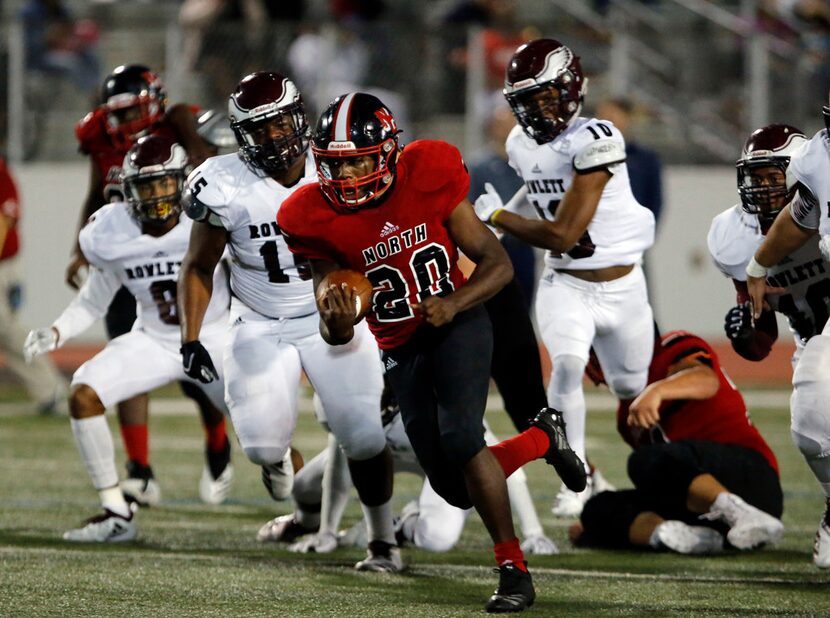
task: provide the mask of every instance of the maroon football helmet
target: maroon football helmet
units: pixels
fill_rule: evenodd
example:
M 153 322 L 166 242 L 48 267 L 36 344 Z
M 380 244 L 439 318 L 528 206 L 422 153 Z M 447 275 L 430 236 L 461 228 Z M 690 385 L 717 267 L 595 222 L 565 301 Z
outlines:
M 122 176 L 125 196 L 134 216 L 142 223 L 161 224 L 178 215 L 181 210 L 180 201 L 188 164 L 188 158 L 185 149 L 172 139 L 161 135 L 150 135 L 141 138 L 132 146 L 125 157 L 122 167 Z
M 758 215 L 764 225 L 770 223 L 792 197 L 795 189 L 788 190 L 786 180 L 786 171 L 791 155 L 808 140 L 802 131 L 792 126 L 781 124 L 772 124 L 754 131 L 745 142 L 741 157 L 737 162 L 737 181 L 743 210 L 750 214 Z
M 256 72 L 244 77 L 228 100 L 228 116 L 243 158 L 253 167 L 267 174 L 284 172 L 308 151 L 310 131 L 301 95 L 293 82 L 281 74 L 273 72 Z
M 538 39 L 521 45 L 512 56 L 506 72 L 504 94 L 518 122 L 528 136 L 540 144 L 551 142 L 567 128 L 571 121 L 579 114 L 584 97 L 587 80 L 583 74 L 579 59 L 568 47 L 553 39 Z

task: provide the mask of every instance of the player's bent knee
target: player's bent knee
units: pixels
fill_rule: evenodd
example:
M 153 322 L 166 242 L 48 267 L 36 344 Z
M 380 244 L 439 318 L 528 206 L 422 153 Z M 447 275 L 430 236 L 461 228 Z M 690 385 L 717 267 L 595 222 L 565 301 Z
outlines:
M 609 378 L 608 384 L 611 391 L 617 398 L 623 400 L 635 398 L 645 387 L 647 383 L 647 373 L 630 375 Z
M 380 431 L 360 431 L 360 430 L 348 432 L 346 436 L 337 436 L 339 442 L 343 451 L 348 459 L 356 461 L 361 461 L 373 458 L 383 451 L 386 447 L 386 439 L 385 434 L 381 428 Z
M 830 436 L 827 429 L 830 424 L 830 388 L 822 382 L 814 382 L 802 383 L 796 386 L 791 399 L 791 434 L 795 444 L 806 458 L 814 458 L 827 456 L 830 452 Z
M 447 458 L 453 465 L 462 468 L 486 446 L 482 435 L 475 431 L 465 431 L 460 428 L 456 430 L 441 432 L 441 447 Z
M 105 414 L 105 408 L 98 395 L 93 388 L 85 384 L 77 384 L 72 389 L 69 400 L 70 414 L 72 418 L 78 419 L 89 418 L 95 416 Z
M 282 461 L 288 448 L 288 445 L 282 447 L 260 446 L 242 446 L 246 455 L 251 462 L 258 465 L 266 465 L 278 463 Z
M 553 371 L 551 379 L 550 389 L 555 393 L 560 394 L 567 394 L 581 389 L 583 376 L 586 364 L 586 361 L 576 356 L 568 354 L 564 354 L 555 357 L 553 361 Z

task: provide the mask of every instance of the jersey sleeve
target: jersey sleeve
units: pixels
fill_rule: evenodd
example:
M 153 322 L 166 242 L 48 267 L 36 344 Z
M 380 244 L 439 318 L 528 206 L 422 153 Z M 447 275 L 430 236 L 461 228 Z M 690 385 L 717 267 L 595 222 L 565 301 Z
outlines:
M 413 162 L 412 171 L 416 176 L 415 182 L 421 193 L 429 194 L 428 202 L 437 204 L 442 210 L 443 221 L 447 219 L 458 204 L 468 197 L 470 183 L 470 177 L 460 152 L 456 147 L 446 142 L 424 140 L 412 143 L 407 149 L 406 156 Z
M 13 179 L 4 160 L 0 159 L 0 213 L 16 222 L 19 218 L 20 214 L 19 196 L 17 189 Z
M 308 260 L 319 260 L 337 262 L 336 252 L 333 247 L 328 246 L 323 238 L 315 234 L 305 215 L 310 210 L 309 203 L 321 199 L 317 185 L 306 185 L 293 193 L 282 203 L 277 213 L 277 224 L 290 250 L 295 254 Z
M 79 151 L 84 154 L 88 155 L 92 152 L 95 142 L 101 139 L 101 134 L 103 130 L 103 110 L 97 109 L 85 115 L 75 126 L 75 135 L 79 145 Z
M 223 177 L 215 159 L 210 158 L 190 173 L 186 181 L 182 196 L 182 207 L 187 216 L 197 222 L 206 222 L 214 226 L 230 230 L 234 229 L 228 206 L 230 201 Z
M 733 209 L 731 208 L 716 216 L 711 223 L 707 238 L 707 244 L 712 261 L 718 270 L 725 276 L 738 281 L 746 281 L 745 267 L 754 253 L 754 247 L 746 247 L 741 238 L 735 238 L 734 234 L 730 232 L 730 224 L 734 216 Z
M 602 169 L 606 169 L 613 174 L 617 166 L 626 160 L 625 142 L 621 132 L 609 121 L 601 120 L 591 120 L 575 131 L 571 139 L 570 152 L 576 173 L 588 173 Z
M 521 172 L 516 161 L 516 153 L 518 146 L 518 141 L 523 134 L 523 132 L 520 126 L 516 124 L 506 138 L 505 147 L 508 163 L 521 179 Z
M 708 343 L 699 337 L 688 333 L 678 333 L 677 335 L 664 341 L 661 353 L 661 359 L 666 372 L 671 367 L 679 363 L 692 361 L 699 362 L 716 370 L 719 364 L 715 352 Z
M 71 302 L 52 325 L 59 333 L 59 345 L 83 332 L 104 315 L 121 284 L 114 273 L 93 266 L 88 277 L 77 296 Z
M 818 230 L 820 226 L 820 209 L 818 201 L 809 189 L 803 185 L 799 185 L 797 191 L 793 200 L 790 204 L 790 214 L 796 224 L 803 228 L 811 230 Z

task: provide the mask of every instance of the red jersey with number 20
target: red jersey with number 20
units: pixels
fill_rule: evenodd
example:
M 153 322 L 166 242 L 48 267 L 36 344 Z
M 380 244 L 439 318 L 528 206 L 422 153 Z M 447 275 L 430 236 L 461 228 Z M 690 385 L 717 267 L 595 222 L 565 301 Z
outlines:
M 405 343 L 422 321 L 422 316 L 410 306 L 432 295 L 445 296 L 465 283 L 465 278 L 458 266 L 459 251 L 445 224 L 454 209 L 466 198 L 469 187 L 469 177 L 458 149 L 444 142 L 423 140 L 407 145 L 399 158 L 395 183 L 379 206 L 362 208 L 352 213 L 344 214 L 333 209 L 316 184 L 300 188 L 284 201 L 278 213 L 278 223 L 292 251 L 308 259 L 326 260 L 363 273 L 373 284 L 373 304 L 366 320 L 381 349 L 390 349 Z

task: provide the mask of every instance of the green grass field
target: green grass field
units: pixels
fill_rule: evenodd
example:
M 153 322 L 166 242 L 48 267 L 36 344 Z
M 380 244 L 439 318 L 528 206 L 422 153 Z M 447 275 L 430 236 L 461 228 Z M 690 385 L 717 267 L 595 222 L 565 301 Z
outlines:
M 172 412 L 156 415 L 151 422 L 151 455 L 155 472 L 164 490 L 163 506 L 139 512 L 139 540 L 133 544 L 86 546 L 62 542 L 61 534 L 98 510 L 98 501 L 77 454 L 66 417 L 38 417 L 5 389 L 0 398 L 0 616 L 334 616 L 462 616 L 483 614 L 483 603 L 496 584 L 490 544 L 479 520 L 472 515 L 457 549 L 445 555 L 405 549 L 409 571 L 402 575 L 356 573 L 351 567 L 364 553 L 357 549 L 341 549 L 331 555 L 296 555 L 274 546 L 259 545 L 254 538 L 261 523 L 291 507 L 268 500 L 259 481 L 259 470 L 235 451 L 236 481 L 230 502 L 217 508 L 201 504 L 196 490 L 202 466 L 203 433 L 190 403 L 173 399 Z M 537 508 L 548 533 L 560 547 L 561 555 L 530 558 L 538 596 L 529 616 L 830 616 L 830 572 L 817 571 L 811 563 L 812 538 L 824 503 L 818 486 L 790 440 L 787 409 L 758 409 L 752 416 L 780 459 L 785 493 L 785 540 L 777 547 L 747 554 L 730 553 L 714 558 L 695 558 L 669 554 L 576 550 L 567 542 L 567 521 L 553 519 L 549 509 L 559 483 L 551 469 L 537 461 L 527 469 Z M 625 487 L 625 445 L 617 438 L 609 410 L 589 413 L 589 448 L 594 461 L 614 484 Z M 309 458 L 324 445 L 325 437 L 305 405 L 294 444 Z M 420 484 L 415 476 L 399 475 L 396 480 L 396 508 L 417 495 Z M 505 437 L 511 431 L 505 414 L 495 410 L 487 415 L 495 431 Z M 343 522 L 347 525 L 359 519 L 359 508 L 353 500 Z M 114 417 L 110 418 L 120 464 L 124 459 Z

